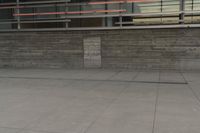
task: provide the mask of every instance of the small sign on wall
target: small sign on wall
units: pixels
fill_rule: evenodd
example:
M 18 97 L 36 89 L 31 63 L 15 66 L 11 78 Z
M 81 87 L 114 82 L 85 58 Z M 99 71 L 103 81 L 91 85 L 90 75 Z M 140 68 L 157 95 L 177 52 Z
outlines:
M 84 45 L 84 67 L 87 68 L 100 68 L 101 66 L 101 38 L 99 37 L 88 37 L 90 38 L 85 38 L 83 43 Z

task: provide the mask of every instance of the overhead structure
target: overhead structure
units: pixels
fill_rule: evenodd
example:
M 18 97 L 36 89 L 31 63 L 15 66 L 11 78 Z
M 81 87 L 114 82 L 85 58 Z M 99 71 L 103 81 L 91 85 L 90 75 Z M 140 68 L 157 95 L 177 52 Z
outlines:
M 112 29 L 135 28 L 158 27 L 156 26 L 163 27 L 167 26 L 170 27 L 178 27 L 186 25 L 200 25 L 200 0 L 0 0 L 0 30 L 12 30 L 35 29 L 41 30 L 50 29 L 77 30 L 86 29 Z

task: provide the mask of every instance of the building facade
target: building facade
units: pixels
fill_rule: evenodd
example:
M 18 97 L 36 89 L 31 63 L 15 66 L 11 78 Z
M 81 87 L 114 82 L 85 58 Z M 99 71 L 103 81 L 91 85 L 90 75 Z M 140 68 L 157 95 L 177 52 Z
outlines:
M 14 0 L 0 0 L 0 67 L 29 68 L 98 68 L 153 69 L 159 69 L 194 70 L 200 70 L 200 0 L 103 0 Z
M 190 25 L 199 26 L 200 20 L 200 0 L 0 0 L 0 30 L 12 30 L 35 29 L 41 30 L 50 29 L 79 29 L 102 29 L 135 28 L 146 28 L 147 26 L 156 27 L 164 27 L 166 26 L 171 27 L 188 26 Z

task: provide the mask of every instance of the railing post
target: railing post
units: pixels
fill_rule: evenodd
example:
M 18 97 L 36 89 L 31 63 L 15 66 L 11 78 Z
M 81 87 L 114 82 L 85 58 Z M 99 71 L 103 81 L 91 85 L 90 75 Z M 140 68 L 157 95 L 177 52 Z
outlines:
M 185 10 L 185 0 L 180 0 L 180 8 L 179 21 L 180 24 L 184 24 Z
M 68 17 L 67 19 L 67 13 L 65 13 L 65 20 L 66 20 L 65 24 L 65 28 L 68 29 L 69 26 L 67 21 Z M 65 3 L 65 12 L 68 12 L 68 0 L 66 0 Z
M 17 29 L 20 30 L 21 29 L 20 20 L 20 16 L 17 16 Z M 20 7 L 19 2 L 21 1 L 17 0 L 16 1 L 17 9 L 16 10 L 17 14 L 20 14 L 20 12 L 19 5 Z
M 123 23 L 122 12 L 120 12 L 119 20 L 120 24 L 120 27 L 121 29 L 123 25 L 121 24 Z M 119 7 L 120 5 L 120 10 L 122 10 L 122 3 L 118 3 L 120 4 Z
M 104 28 L 105 27 L 109 26 L 108 25 L 108 18 L 104 17 L 106 18 L 102 18 Z M 106 10 L 108 10 L 108 5 L 106 3 L 104 6 L 105 11 Z M 106 0 L 105 0 L 106 2 L 108 1 Z M 104 13 L 107 14 L 109 13 Z

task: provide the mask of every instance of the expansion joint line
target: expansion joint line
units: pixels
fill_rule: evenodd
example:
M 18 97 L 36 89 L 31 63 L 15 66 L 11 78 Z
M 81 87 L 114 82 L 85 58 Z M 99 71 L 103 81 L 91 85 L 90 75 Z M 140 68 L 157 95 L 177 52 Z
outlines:
M 122 89 L 119 93 L 117 97 L 112 99 L 112 100 L 109 105 L 108 104 L 106 108 L 105 106 L 105 109 L 101 112 L 103 113 L 100 113 L 98 117 L 93 121 L 91 123 L 85 130 L 84 132 L 83 130 L 83 133 L 87 133 L 90 129 L 95 123 L 95 122 L 99 120 L 99 119 L 106 111 L 110 109 L 110 108 L 113 104 L 114 102 L 118 100 L 121 95 L 130 85 L 130 82 L 127 86 L 126 84 L 124 88 L 122 88 Z
M 196 93 L 194 89 L 192 88 L 190 84 L 187 80 L 182 72 L 181 73 L 181 74 L 183 78 L 185 81 L 185 82 L 189 83 L 187 85 L 188 87 L 191 91 L 193 95 L 197 101 L 200 107 L 200 98 Z
M 159 82 L 156 86 L 156 93 L 155 102 L 154 115 L 153 121 L 152 132 L 153 133 L 155 132 L 155 128 L 157 116 L 158 103 L 159 97 L 159 91 L 160 85 Z M 160 83 L 161 75 L 161 70 L 159 70 L 159 81 Z
M 134 76 L 132 80 L 134 81 L 139 75 L 141 72 L 142 71 L 137 71 L 136 75 Z

